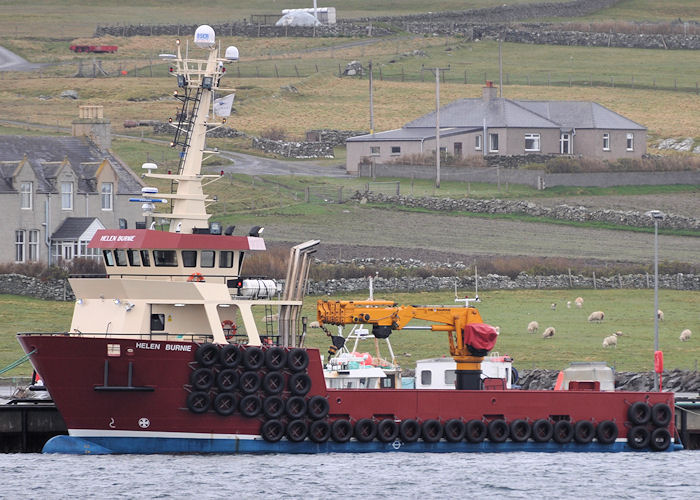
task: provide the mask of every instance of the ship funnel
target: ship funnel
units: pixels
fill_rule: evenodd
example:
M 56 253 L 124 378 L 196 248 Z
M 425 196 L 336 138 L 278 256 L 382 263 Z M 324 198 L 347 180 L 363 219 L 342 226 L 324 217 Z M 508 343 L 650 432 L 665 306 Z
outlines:
M 208 25 L 201 25 L 196 29 L 194 37 L 194 44 L 203 49 L 215 47 L 215 33 L 212 27 Z

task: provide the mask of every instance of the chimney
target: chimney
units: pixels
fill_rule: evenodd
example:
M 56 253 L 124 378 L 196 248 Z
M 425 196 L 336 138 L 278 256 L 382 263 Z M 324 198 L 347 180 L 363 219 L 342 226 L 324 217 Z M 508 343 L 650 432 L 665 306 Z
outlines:
M 72 122 L 72 136 L 77 137 L 86 136 L 91 138 L 98 146 L 104 149 L 111 149 L 111 131 L 110 120 L 103 117 L 103 106 L 99 105 L 81 105 L 79 108 L 79 118 Z
M 497 98 L 498 94 L 497 93 L 497 88 L 494 86 L 492 81 L 486 81 L 486 85 L 483 89 L 483 93 L 482 96 L 484 101 L 487 102 Z

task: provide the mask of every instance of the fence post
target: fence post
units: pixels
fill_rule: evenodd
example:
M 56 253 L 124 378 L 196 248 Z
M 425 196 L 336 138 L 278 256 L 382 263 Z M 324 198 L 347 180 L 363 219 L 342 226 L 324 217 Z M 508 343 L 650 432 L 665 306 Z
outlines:
M 274 65 L 275 69 L 276 78 L 279 78 L 278 68 L 276 64 Z
M 594 289 L 597 289 L 597 287 L 595 271 L 593 271 L 593 283 Z
M 610 79 L 611 83 L 611 87 L 614 88 L 614 76 L 611 76 Z
M 305 187 L 305 203 L 309 203 L 310 197 L 310 187 L 306 186 L 308 187 Z
M 296 65 L 294 65 L 295 70 L 297 78 L 299 78 L 299 73 L 298 69 Z
M 403 65 L 401 68 L 401 81 L 404 82 L 405 78 L 404 67 Z
M 465 68 L 464 75 L 464 83 L 466 86 L 467 82 L 467 71 Z M 696 82 L 696 86 L 697 88 L 697 84 Z
M 341 185 L 338 189 L 338 204 L 340 204 L 343 202 L 342 193 L 343 188 Z
M 571 270 L 569 267 L 568 270 L 569 284 L 570 288 L 573 288 L 572 277 Z
M 400 181 L 397 181 L 396 184 L 396 196 L 399 196 L 400 194 Z
M 647 273 L 646 271 L 646 288 L 650 288 L 649 275 L 648 271 Z

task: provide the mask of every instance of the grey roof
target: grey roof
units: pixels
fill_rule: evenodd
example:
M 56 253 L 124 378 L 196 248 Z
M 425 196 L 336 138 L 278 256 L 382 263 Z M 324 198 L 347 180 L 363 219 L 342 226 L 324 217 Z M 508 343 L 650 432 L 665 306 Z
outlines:
M 434 138 L 435 136 L 435 126 L 431 127 L 417 127 L 398 129 L 372 134 L 369 134 L 348 138 L 346 142 L 373 141 L 417 141 Z M 441 137 L 447 137 L 452 135 L 456 135 L 481 129 L 481 126 L 476 129 L 472 128 L 459 127 L 453 128 L 443 128 L 441 125 L 440 130 Z
M 647 130 L 645 127 L 595 102 L 581 101 L 524 101 L 516 101 L 519 105 L 566 127 L 570 128 L 593 129 Z
M 59 228 L 55 231 L 51 237 L 52 240 L 60 240 L 67 239 L 74 240 L 83 234 L 96 219 L 91 217 L 70 217 L 65 219 Z
M 450 129 L 455 133 L 462 133 L 482 129 L 485 124 L 489 128 L 549 128 L 564 129 L 581 128 L 639 130 L 646 130 L 645 127 L 614 112 L 595 102 L 575 101 L 534 101 L 493 98 L 487 101 L 481 98 L 470 98 L 454 101 L 441 108 L 439 120 L 441 130 Z M 436 112 L 431 112 L 406 124 L 403 128 L 390 131 L 350 138 L 347 142 L 377 140 L 420 140 L 433 138 L 436 120 Z M 451 133 L 446 130 L 445 135 Z
M 96 144 L 85 137 L 56 137 L 34 136 L 0 135 L 0 162 L 16 162 L 15 166 L 26 156 L 29 165 L 33 169 L 38 182 L 37 192 L 56 192 L 55 178 L 63 161 L 67 159 L 78 180 L 77 192 L 95 193 L 97 189 L 95 175 L 99 165 L 105 158 L 109 161 L 119 178 L 117 194 L 137 194 L 141 192 L 142 183 L 132 171 L 110 152 L 99 148 Z M 11 172 L 6 163 L 0 169 L 5 184 L 11 186 Z M 6 188 L 0 181 L 0 193 Z

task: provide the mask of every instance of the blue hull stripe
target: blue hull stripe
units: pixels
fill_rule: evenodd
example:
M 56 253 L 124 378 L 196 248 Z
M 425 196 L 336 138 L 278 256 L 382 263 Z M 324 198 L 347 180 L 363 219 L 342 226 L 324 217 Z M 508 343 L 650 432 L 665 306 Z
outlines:
M 42 453 L 86 454 L 147 454 L 170 453 L 288 453 L 297 454 L 342 453 L 410 452 L 419 453 L 466 452 L 607 452 L 650 451 L 632 449 L 622 440 L 609 445 L 605 445 L 594 442 L 587 444 L 570 443 L 562 445 L 553 442 L 541 443 L 530 442 L 518 443 L 509 441 L 502 443 L 494 443 L 486 441 L 476 444 L 464 442 L 454 443 L 443 441 L 436 443 L 426 443 L 421 441 L 413 443 L 404 443 L 398 440 L 392 443 L 381 443 L 377 441 L 363 443 L 354 440 L 346 443 L 337 443 L 330 441 L 321 445 L 307 440 L 299 443 L 282 440 L 276 443 L 269 443 L 260 438 L 256 439 L 210 439 L 176 438 L 120 437 L 94 437 L 86 438 L 62 435 L 53 437 L 44 446 Z M 684 448 L 679 444 L 672 444 L 667 451 L 676 451 Z

